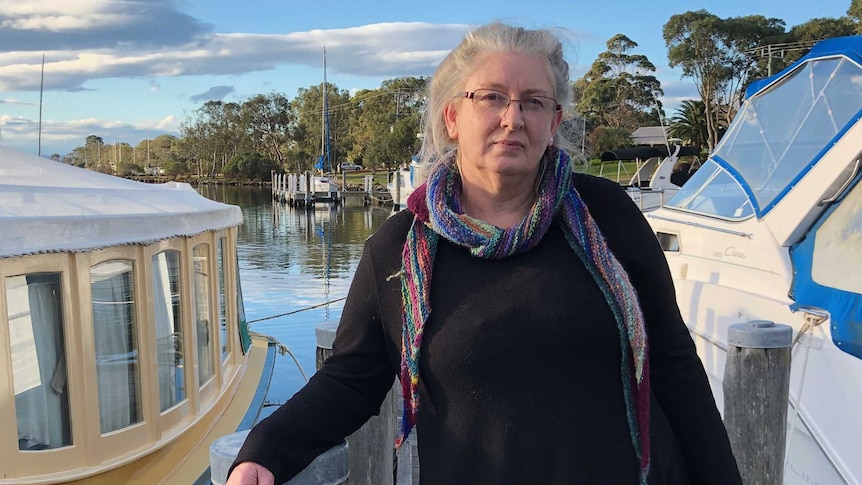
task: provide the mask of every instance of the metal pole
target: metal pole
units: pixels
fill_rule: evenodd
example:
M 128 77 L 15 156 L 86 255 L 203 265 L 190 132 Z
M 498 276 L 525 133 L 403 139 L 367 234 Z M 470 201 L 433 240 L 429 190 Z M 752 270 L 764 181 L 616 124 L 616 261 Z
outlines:
M 41 144 L 42 122 L 42 114 L 43 96 L 44 76 L 45 54 L 43 54 L 42 58 L 41 71 L 40 90 L 39 113 L 38 129 L 37 156 L 41 156 Z

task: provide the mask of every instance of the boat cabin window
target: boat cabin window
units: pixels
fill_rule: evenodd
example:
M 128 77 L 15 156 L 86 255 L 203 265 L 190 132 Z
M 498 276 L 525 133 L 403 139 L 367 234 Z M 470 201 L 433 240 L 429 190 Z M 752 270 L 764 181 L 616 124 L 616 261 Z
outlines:
M 91 291 L 100 423 L 101 433 L 107 433 L 128 427 L 142 420 L 140 373 L 140 359 L 135 304 L 134 265 L 132 261 L 122 260 L 112 260 L 93 265 L 90 270 Z
M 17 423 L 18 446 L 20 450 L 39 450 L 54 449 L 72 445 L 63 315 L 62 308 L 61 273 L 38 273 L 6 277 L 6 301 L 11 351 L 12 375 Z
M 710 159 L 700 169 L 696 171 L 688 181 L 665 206 L 695 212 L 727 219 L 743 219 L 752 216 L 754 212 L 748 196 L 741 186 L 726 170 Z
M 195 301 L 194 308 L 194 317 L 197 341 L 198 377 L 201 385 L 208 381 L 214 374 L 214 348 L 213 335 L 211 327 L 210 302 L 210 261 L 208 244 L 198 244 L 193 249 L 193 280 Z
M 240 338 L 240 347 L 243 353 L 247 352 L 250 346 L 251 342 L 249 334 L 243 300 L 241 283 L 240 279 L 239 262 L 238 258 L 236 259 L 235 274 L 237 310 L 237 320 L 239 328 Z
M 862 92 L 859 88 L 858 80 L 862 74 L 860 66 L 843 57 L 817 59 L 804 64 L 777 84 L 747 100 L 717 147 L 714 156 L 735 169 L 754 197 L 758 209 L 765 212 L 783 196 L 798 178 L 805 174 L 821 153 L 857 114 L 857 109 L 862 103 Z
M 216 256 L 217 270 L 217 280 L 216 278 L 219 318 L 220 337 L 221 347 L 221 357 L 223 363 L 226 360 L 230 352 L 230 343 L 228 339 L 228 329 L 226 299 L 225 251 L 227 244 L 227 238 L 220 236 L 217 240 L 217 252 Z
M 173 250 L 168 250 L 153 255 L 152 262 L 153 307 L 156 336 L 159 384 L 160 410 L 164 411 L 178 404 L 186 398 L 186 388 L 184 370 L 185 361 L 184 357 L 180 284 L 180 252 Z
M 812 278 L 817 284 L 862 295 L 862 280 L 859 276 L 862 272 L 862 259 L 858 258 L 862 236 L 862 184 L 858 182 L 817 230 L 813 249 Z

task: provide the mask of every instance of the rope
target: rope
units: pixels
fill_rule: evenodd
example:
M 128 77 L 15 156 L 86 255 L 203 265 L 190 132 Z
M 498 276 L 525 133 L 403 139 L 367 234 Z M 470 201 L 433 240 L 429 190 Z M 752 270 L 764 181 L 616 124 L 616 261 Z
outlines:
M 346 296 L 338 299 L 331 300 L 315 305 L 279 314 L 261 318 L 248 321 L 247 323 L 250 324 L 273 319 L 294 314 L 305 311 L 317 308 L 344 300 L 346 300 Z
M 298 360 L 294 354 L 288 347 L 277 340 L 276 338 L 269 335 L 258 333 L 259 332 L 249 331 L 250 336 L 255 336 L 266 339 L 275 346 L 280 355 L 284 355 L 287 354 L 291 356 L 299 370 L 299 371 L 307 384 L 309 379 L 300 364 Z

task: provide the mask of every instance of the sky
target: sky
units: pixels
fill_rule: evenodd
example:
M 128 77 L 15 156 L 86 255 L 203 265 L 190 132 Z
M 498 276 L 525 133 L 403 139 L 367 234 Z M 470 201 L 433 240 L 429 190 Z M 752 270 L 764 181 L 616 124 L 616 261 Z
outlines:
M 671 116 L 681 100 L 698 97 L 694 84 L 668 65 L 661 27 L 674 15 L 702 8 L 722 18 L 757 14 L 785 20 L 787 29 L 813 18 L 844 16 L 851 0 L 726 0 L 721 2 L 696 0 L 602 0 L 594 1 L 530 0 L 438 0 L 431 2 L 290 0 L 0 0 L 0 143 L 35 155 L 38 150 L 41 63 L 44 54 L 41 155 L 66 154 L 94 133 L 108 143 L 124 142 L 132 145 L 164 133 L 179 135 L 182 122 L 208 99 L 239 103 L 257 94 L 278 92 L 294 99 L 298 90 L 323 82 L 322 51 L 326 46 L 327 81 L 350 91 L 378 88 L 384 80 L 402 76 L 430 76 L 444 55 L 457 45 L 469 29 L 494 20 L 530 28 L 554 28 L 563 36 L 573 81 L 584 74 L 612 36 L 621 32 L 640 45 L 632 52 L 648 56 L 655 66 L 665 94 L 662 101 Z

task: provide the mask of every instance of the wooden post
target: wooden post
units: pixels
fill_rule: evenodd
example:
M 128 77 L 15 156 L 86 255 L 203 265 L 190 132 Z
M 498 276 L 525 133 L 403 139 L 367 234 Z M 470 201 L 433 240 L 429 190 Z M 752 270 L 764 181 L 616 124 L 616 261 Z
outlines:
M 789 389 L 792 328 L 786 325 L 777 325 L 769 321 L 753 321 L 733 325 L 729 328 L 727 357 L 723 381 L 724 401 L 724 419 L 731 445 L 744 483 L 748 485 L 781 485 L 783 480 Z
M 306 189 L 304 197 L 304 203 L 305 207 L 309 207 L 312 203 L 313 187 L 312 175 L 310 171 L 306 171 L 305 176 L 306 174 Z
M 400 192 L 401 178 L 400 169 L 396 167 L 394 174 L 394 181 L 393 181 L 395 189 L 395 193 L 393 197 L 393 207 L 395 211 L 399 211 L 401 209 L 400 204 Z
M 293 485 L 348 484 L 348 443 L 343 442 L 318 456 L 306 468 L 293 478 L 287 481 L 284 485 Z M 210 480 L 213 485 L 224 485 L 227 480 L 228 471 L 236 457 L 250 430 L 246 430 L 217 438 L 211 445 L 209 453 L 210 461 Z
M 390 391 L 381 406 L 379 415 L 373 416 L 358 430 L 347 438 L 349 446 L 349 484 L 354 485 L 392 485 L 394 480 L 394 444 L 396 437 L 396 414 L 397 392 Z M 317 369 L 321 367 L 323 363 L 332 353 L 332 346 L 338 326 L 337 322 L 326 322 L 316 326 L 317 352 Z

